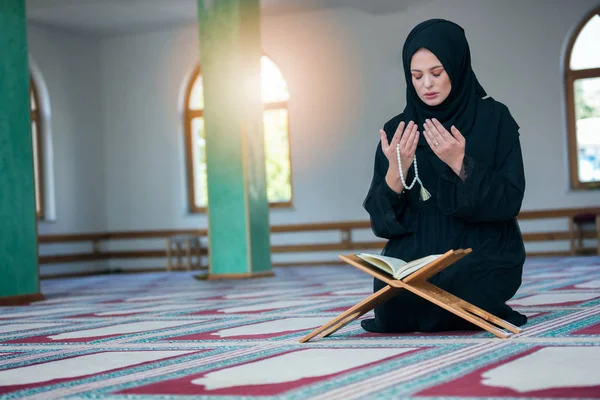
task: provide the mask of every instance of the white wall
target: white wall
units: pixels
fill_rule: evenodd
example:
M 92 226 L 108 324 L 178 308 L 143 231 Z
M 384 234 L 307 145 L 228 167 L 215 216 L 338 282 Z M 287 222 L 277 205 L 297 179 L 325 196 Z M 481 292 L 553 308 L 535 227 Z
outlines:
M 341 9 L 263 18 L 263 50 L 278 64 L 287 80 L 290 92 L 290 119 L 293 168 L 294 208 L 271 211 L 271 224 L 362 219 L 367 217 L 361 205 L 371 177 L 373 155 L 381 125 L 403 108 L 405 87 L 402 73 L 401 50 L 406 35 L 416 23 L 431 17 L 443 17 L 456 21 L 465 28 L 471 46 L 475 71 L 489 94 L 508 105 L 520 125 L 527 178 L 527 189 L 523 210 L 600 205 L 600 192 L 577 192 L 568 190 L 567 160 L 562 103 L 561 56 L 569 32 L 598 0 L 569 3 L 557 1 L 491 1 L 467 0 L 449 1 L 426 1 L 400 14 L 373 16 L 350 9 Z M 185 180 L 178 98 L 182 89 L 182 82 L 198 58 L 197 28 L 192 27 L 112 38 L 102 41 L 107 181 L 108 226 L 110 230 L 197 227 L 205 227 L 205 217 L 186 214 Z
M 103 197 L 106 190 L 102 120 L 102 89 L 100 67 L 99 39 L 76 34 L 28 25 L 28 40 L 30 56 L 43 81 L 39 83 L 46 86 L 51 113 L 48 120 L 51 137 L 51 146 L 53 174 L 44 184 L 52 185 L 55 193 L 55 217 L 38 223 L 39 235 L 51 234 L 106 231 L 106 210 Z M 41 274 L 90 269 L 70 264 L 65 266 L 57 265 L 43 266 Z M 60 247 L 48 248 L 42 246 L 40 254 L 47 254 L 63 251 Z M 80 246 L 66 246 L 75 251 L 88 251 L 85 247 L 79 250 Z
M 102 74 L 103 89 L 104 159 L 106 170 L 106 192 L 103 198 L 107 211 L 108 230 L 149 229 L 162 229 L 205 226 L 205 218 L 200 216 L 190 217 L 185 213 L 185 177 L 183 167 L 184 153 L 181 120 L 178 108 L 178 97 L 184 76 L 190 71 L 198 57 L 197 41 L 194 28 L 104 39 L 101 44 Z
M 106 209 L 102 195 L 105 191 L 103 142 L 102 87 L 100 69 L 99 39 L 32 26 L 28 27 L 29 52 L 37 65 L 48 89 L 51 111 L 50 121 L 53 145 L 54 171 L 54 183 L 56 195 L 56 221 L 40 221 L 39 228 L 40 234 L 55 233 L 92 232 L 106 229 Z
M 262 18 L 263 50 L 278 64 L 288 82 L 291 98 L 289 103 L 293 170 L 294 208 L 272 210 L 271 224 L 367 219 L 362 203 L 372 174 L 373 157 L 380 126 L 403 108 L 405 88 L 401 60 L 402 43 L 412 27 L 426 18 L 441 17 L 456 21 L 466 29 L 476 73 L 490 95 L 508 105 L 521 128 L 527 183 L 523 210 L 600 205 L 600 192 L 569 191 L 563 105 L 562 54 L 569 33 L 588 10 L 600 4 L 599 0 L 557 1 L 429 0 L 400 13 L 375 17 L 349 8 Z M 73 209 L 74 213 L 59 212 L 57 224 L 76 232 L 99 226 L 109 230 L 160 229 L 206 227 L 205 215 L 187 215 L 180 101 L 183 82 L 199 58 L 196 26 L 101 39 L 98 53 L 79 39 L 66 37 L 71 48 L 81 44 L 82 59 L 73 59 L 73 52 L 55 54 L 50 70 L 45 72 L 64 111 L 71 106 L 79 112 L 63 111 L 72 117 L 61 121 L 65 136 L 75 141 L 55 145 L 64 157 L 57 156 L 57 178 L 64 182 L 60 191 L 78 189 L 58 202 L 60 210 Z M 63 68 L 73 63 L 88 65 L 100 81 L 89 80 L 90 73 L 64 73 Z M 94 120 L 93 128 L 80 137 L 73 134 L 82 121 Z M 104 192 L 89 193 L 92 176 L 103 182 Z M 102 93 L 101 100 L 81 95 L 91 86 Z M 94 207 L 82 208 L 80 200 L 84 195 Z M 79 150 L 70 157 L 64 147 Z M 101 113 L 90 112 L 90 107 L 97 107 Z

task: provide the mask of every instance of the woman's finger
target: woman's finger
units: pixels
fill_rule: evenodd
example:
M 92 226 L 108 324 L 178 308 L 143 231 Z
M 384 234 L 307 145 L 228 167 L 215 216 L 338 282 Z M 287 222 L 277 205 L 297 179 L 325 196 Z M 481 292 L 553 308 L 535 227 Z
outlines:
M 405 125 L 405 121 L 401 121 L 397 128 L 395 133 L 390 144 L 395 150 L 396 145 L 400 142 Z
M 414 124 L 412 128 L 409 136 L 405 144 L 405 148 L 408 152 L 412 146 L 412 142 L 416 139 L 415 138 L 418 134 L 418 125 L 416 124 Z
M 423 134 L 422 131 L 420 133 L 418 130 L 413 144 L 413 153 L 416 154 L 416 148 L 418 147 L 419 141 L 420 136 Z
M 419 135 L 419 131 L 416 129 L 415 128 L 415 133 L 408 147 L 409 153 L 409 154 L 413 154 L 415 153 L 418 142 Z
M 415 123 L 411 120 L 406 126 L 406 127 L 399 140 L 398 143 L 400 143 L 400 146 L 402 149 L 405 145 L 412 130 Z
M 466 141 L 465 139 L 457 128 L 454 125 L 451 127 L 451 131 L 453 135 L 460 143 L 464 143 Z
M 426 126 L 429 137 L 432 143 L 431 143 L 434 147 L 438 147 L 444 143 L 445 141 L 439 133 L 436 128 L 430 120 L 426 120 L 426 122 L 425 126 Z
M 387 136 L 386 132 L 382 129 L 379 130 L 381 139 L 382 146 L 382 150 L 384 150 L 385 151 L 389 145 L 388 143 Z
M 404 149 L 409 140 L 415 125 L 414 122 L 410 121 L 407 126 L 404 132 L 400 141 L 401 150 L 402 149 Z
M 432 122 L 435 127 L 437 131 L 444 140 L 448 141 L 454 139 L 445 128 L 437 119 L 433 118 Z
M 431 119 L 426 119 L 426 123 L 428 128 L 432 135 L 432 138 L 438 140 L 442 140 L 444 139 L 438 129 L 434 123 Z
M 426 128 L 424 131 L 424 136 L 428 144 L 435 154 L 438 155 L 438 150 L 435 145 L 434 139 L 432 139 L 432 136 L 430 131 Z

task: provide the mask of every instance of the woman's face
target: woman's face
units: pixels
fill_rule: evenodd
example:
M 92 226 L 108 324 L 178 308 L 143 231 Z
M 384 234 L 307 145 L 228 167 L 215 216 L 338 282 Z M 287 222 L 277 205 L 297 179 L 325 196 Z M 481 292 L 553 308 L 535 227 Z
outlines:
M 435 106 L 440 104 L 449 96 L 451 89 L 451 82 L 447 73 L 438 58 L 430 51 L 424 48 L 420 48 L 412 57 L 410 66 L 412 77 L 412 83 L 420 99 L 429 106 Z

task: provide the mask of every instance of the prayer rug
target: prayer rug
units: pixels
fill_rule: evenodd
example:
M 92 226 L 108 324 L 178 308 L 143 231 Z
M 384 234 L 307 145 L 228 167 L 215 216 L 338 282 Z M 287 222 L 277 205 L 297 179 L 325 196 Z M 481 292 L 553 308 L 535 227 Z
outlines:
M 350 266 L 334 266 L 274 269 L 277 277 L 234 281 L 198 281 L 188 272 L 106 275 L 79 278 L 42 281 L 42 291 L 47 300 L 20 307 L 0 307 L 0 399 L 100 398 L 123 399 L 295 399 L 355 399 L 359 398 L 480 399 L 600 399 L 600 257 L 532 258 L 527 261 L 522 287 L 509 304 L 530 317 L 523 333 L 502 341 L 485 331 L 426 334 L 379 335 L 364 332 L 358 320 L 327 338 L 300 344 L 299 339 L 372 293 L 372 278 Z

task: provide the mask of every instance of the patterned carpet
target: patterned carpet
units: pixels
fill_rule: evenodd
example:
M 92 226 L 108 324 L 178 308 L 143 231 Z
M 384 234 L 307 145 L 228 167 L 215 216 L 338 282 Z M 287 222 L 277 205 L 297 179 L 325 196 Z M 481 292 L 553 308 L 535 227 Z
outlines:
M 357 320 L 331 337 L 301 345 L 297 340 L 371 293 L 371 278 L 352 267 L 321 267 L 277 269 L 277 277 L 245 281 L 208 282 L 195 280 L 188 272 L 110 275 L 43 281 L 42 288 L 48 300 L 27 306 L 0 308 L 0 394 L 2 399 L 22 398 L 207 399 L 340 399 L 373 398 L 465 399 L 474 398 L 515 399 L 600 398 L 600 257 L 528 260 L 522 289 L 510 303 L 531 318 L 523 333 L 506 340 L 498 339 L 486 332 L 459 332 L 451 334 L 381 336 L 365 333 Z

